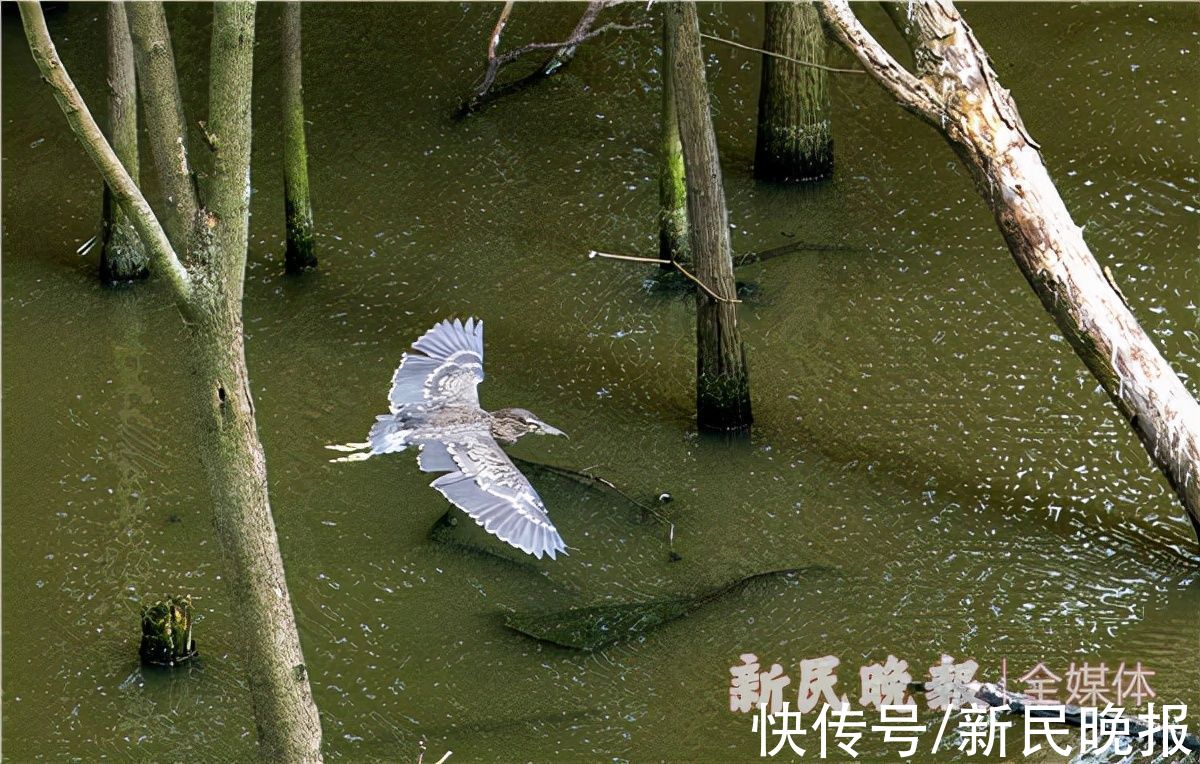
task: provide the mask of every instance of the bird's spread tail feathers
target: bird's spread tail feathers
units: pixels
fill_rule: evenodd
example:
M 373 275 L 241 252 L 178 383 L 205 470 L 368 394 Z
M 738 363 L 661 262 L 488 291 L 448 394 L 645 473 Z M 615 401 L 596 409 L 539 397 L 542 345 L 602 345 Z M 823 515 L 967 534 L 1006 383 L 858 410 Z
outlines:
M 402 451 L 410 444 L 408 438 L 413 431 L 405 416 L 384 414 L 378 417 L 369 434 L 369 440 L 365 442 L 327 445 L 328 449 L 346 453 L 349 455 L 329 460 L 333 463 L 362 461 L 375 455 Z
M 347 456 L 331 459 L 330 462 L 335 463 L 361 461 L 366 459 L 373 455 L 369 450 L 371 444 L 368 442 L 358 442 L 360 443 L 332 444 L 324 446 L 328 449 L 347 453 Z

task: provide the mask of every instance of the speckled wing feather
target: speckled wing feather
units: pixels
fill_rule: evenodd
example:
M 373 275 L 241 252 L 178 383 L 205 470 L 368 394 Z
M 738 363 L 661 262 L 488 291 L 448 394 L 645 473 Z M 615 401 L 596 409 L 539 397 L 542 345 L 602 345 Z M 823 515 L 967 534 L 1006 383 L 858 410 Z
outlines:
M 502 540 L 540 559 L 544 553 L 553 560 L 558 552 L 566 552 L 565 544 L 549 518 L 544 504 L 525 476 L 518 470 L 491 435 L 482 429 L 474 433 L 459 433 L 453 442 L 430 441 L 422 444 L 421 467 L 427 471 L 440 471 L 447 468 L 446 456 L 453 462 L 453 471 L 436 479 L 431 485 L 488 531 Z
M 477 386 L 484 378 L 483 365 L 483 323 L 470 317 L 465 323 L 458 319 L 441 321 L 412 344 L 413 352 L 405 354 L 394 375 L 389 396 L 390 407 L 393 414 L 410 405 L 461 406 L 479 407 Z

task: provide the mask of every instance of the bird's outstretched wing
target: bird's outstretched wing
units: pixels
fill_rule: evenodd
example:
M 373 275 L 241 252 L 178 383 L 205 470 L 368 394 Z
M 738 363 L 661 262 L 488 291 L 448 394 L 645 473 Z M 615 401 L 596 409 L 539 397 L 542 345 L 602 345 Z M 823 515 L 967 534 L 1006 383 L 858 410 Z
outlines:
M 419 463 L 422 470 L 429 472 L 449 472 L 430 483 L 451 502 L 469 515 L 486 530 L 506 542 L 540 559 L 544 553 L 554 560 L 558 552 L 566 552 L 565 544 L 549 518 L 544 504 L 528 480 L 516 467 L 489 433 L 482 431 L 469 433 L 457 433 L 453 442 L 426 440 L 422 442 Z
M 479 407 L 477 386 L 484 378 L 483 363 L 483 322 L 470 318 L 466 322 L 445 320 L 435 325 L 412 345 L 413 352 L 405 354 L 393 377 L 389 400 L 392 413 L 398 413 L 405 405 L 435 405 L 440 406 L 465 405 Z

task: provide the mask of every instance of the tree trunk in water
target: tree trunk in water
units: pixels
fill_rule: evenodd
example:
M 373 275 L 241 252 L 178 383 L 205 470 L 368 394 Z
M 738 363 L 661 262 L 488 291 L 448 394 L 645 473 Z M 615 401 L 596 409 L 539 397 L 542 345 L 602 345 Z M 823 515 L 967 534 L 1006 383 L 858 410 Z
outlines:
M 139 173 L 136 83 L 132 45 L 123 3 L 115 2 L 107 6 L 108 103 L 109 137 L 115 153 L 136 183 Z M 132 223 L 120 206 L 114 202 L 106 184 L 103 189 L 101 250 L 99 271 L 101 280 L 108 283 L 138 280 L 148 276 L 148 258 Z
M 208 213 L 200 218 L 215 218 L 215 224 L 207 224 L 212 257 L 198 252 L 197 261 L 208 261 L 211 278 L 196 286 L 194 320 L 189 324 L 197 411 L 200 416 L 201 455 L 213 492 L 215 528 L 228 564 L 231 595 L 240 629 L 241 660 L 247 670 L 262 758 L 284 762 L 320 762 L 321 727 L 309 683 L 269 503 L 265 459 L 258 435 L 245 358 L 241 312 L 247 251 L 250 190 L 251 108 L 255 6 L 251 3 L 217 3 L 214 12 L 210 73 L 210 129 L 216 135 Z
M 178 221 L 192 221 L 175 239 L 188 243 L 186 267 L 161 224 L 104 137 L 56 53 L 37 0 L 19 3 L 27 39 L 44 80 L 52 87 L 69 125 L 136 226 L 156 270 L 170 283 L 188 328 L 187 355 L 200 440 L 199 454 L 212 490 L 214 525 L 224 555 L 235 620 L 235 653 L 247 674 L 259 743 L 259 758 L 279 762 L 320 762 L 321 730 L 308 679 L 269 505 L 265 461 L 258 437 L 245 360 L 241 312 L 247 251 L 250 184 L 251 108 L 255 4 L 222 2 L 214 5 L 209 80 L 209 126 L 212 162 L 204 209 L 190 208 L 176 197 L 170 206 Z M 168 183 L 192 186 L 181 122 L 172 135 L 169 124 L 182 113 L 175 102 L 159 113 L 165 133 L 150 134 L 159 175 Z M 139 78 L 146 101 L 179 93 L 174 68 L 138 65 Z M 152 62 L 164 49 L 161 3 L 139 3 L 147 55 Z
M 829 177 L 833 170 L 833 159 L 828 78 L 826 71 L 763 55 L 754 175 L 763 180 L 790 181 L 818 180 Z M 807 0 L 769 0 L 765 5 L 764 50 L 822 65 L 825 61 L 825 38 L 817 10 Z
M 282 44 L 283 78 L 282 94 L 283 108 L 283 152 L 285 196 L 286 234 L 285 268 L 288 273 L 293 273 L 316 267 L 318 263 L 314 250 L 313 219 L 308 177 L 303 98 L 302 73 L 301 6 L 296 0 L 284 3 Z
M 136 70 L 147 137 L 158 173 L 160 186 L 166 202 L 165 229 L 172 244 L 181 252 L 188 245 L 186 239 L 195 222 L 194 216 L 199 209 L 187 141 L 188 132 L 179 89 L 172 44 L 162 2 L 126 2 L 125 6 L 134 47 Z
M 727 211 L 715 134 L 713 129 L 695 4 L 689 0 L 664 6 L 669 46 L 674 55 L 671 67 L 685 167 L 690 245 L 697 278 L 722 299 L 715 299 L 703 290 L 697 290 L 697 418 L 700 429 L 722 431 L 747 429 L 752 422 L 747 365 L 737 322 L 736 295 Z
M 662 83 L 661 120 L 661 138 L 659 156 L 659 258 L 664 260 L 686 262 L 688 258 L 687 229 L 687 194 L 682 147 L 680 141 L 677 111 L 671 68 L 671 62 L 673 58 L 672 41 L 667 28 L 667 21 L 664 15 L 661 69 Z M 668 263 L 661 266 L 665 270 L 673 270 L 673 266 Z
M 321 729 L 298 636 L 269 502 L 265 457 L 258 435 L 244 352 L 242 324 L 237 308 L 216 295 L 204 318 L 189 326 L 191 373 L 198 410 L 199 456 L 211 484 L 215 530 L 227 563 L 227 578 L 238 631 L 238 658 L 249 680 L 261 758 L 273 762 L 320 762 Z
M 1035 143 L 1024 126 L 1011 95 L 1001 87 L 983 49 L 949 0 L 925 0 L 890 11 L 913 49 L 917 75 L 903 68 L 862 28 L 845 0 L 826 0 L 821 13 L 840 40 L 900 103 L 942 132 L 970 172 L 978 190 L 991 209 L 1015 262 L 1074 349 L 1136 433 L 1180 499 L 1200 540 L 1200 405 L 1156 348 L 1093 255 L 1053 183 Z

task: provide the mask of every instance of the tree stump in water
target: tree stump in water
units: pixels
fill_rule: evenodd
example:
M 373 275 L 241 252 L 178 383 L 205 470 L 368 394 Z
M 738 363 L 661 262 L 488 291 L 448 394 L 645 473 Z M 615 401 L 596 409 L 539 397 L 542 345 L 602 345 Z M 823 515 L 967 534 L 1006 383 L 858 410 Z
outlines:
M 187 596 L 182 598 L 172 597 L 144 607 L 142 611 L 142 637 L 139 653 L 143 662 L 151 665 L 174 666 L 196 656 L 197 652 L 195 641 L 192 637 L 193 609 L 191 598 Z

